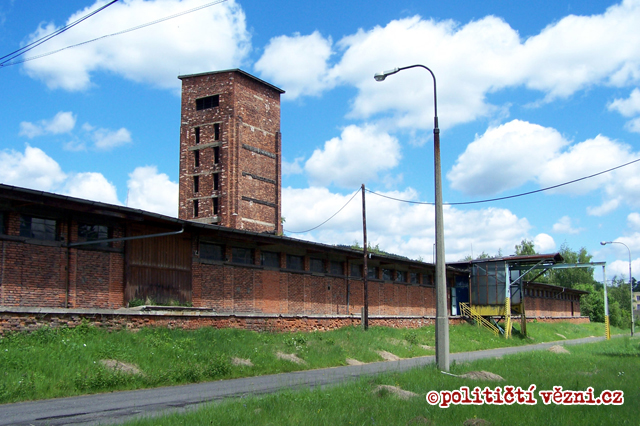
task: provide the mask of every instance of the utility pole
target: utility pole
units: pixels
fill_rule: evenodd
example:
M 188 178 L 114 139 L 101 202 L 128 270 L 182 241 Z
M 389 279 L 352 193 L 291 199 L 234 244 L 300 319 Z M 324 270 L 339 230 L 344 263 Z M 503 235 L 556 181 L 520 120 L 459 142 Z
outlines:
M 368 330 L 369 325 L 368 310 L 368 262 L 367 264 L 368 256 L 368 251 L 366 219 L 365 189 L 365 185 L 363 183 L 361 187 L 362 191 L 362 205 L 363 227 L 363 256 L 364 254 L 363 268 L 364 299 L 363 318 L 362 318 L 364 329 Z

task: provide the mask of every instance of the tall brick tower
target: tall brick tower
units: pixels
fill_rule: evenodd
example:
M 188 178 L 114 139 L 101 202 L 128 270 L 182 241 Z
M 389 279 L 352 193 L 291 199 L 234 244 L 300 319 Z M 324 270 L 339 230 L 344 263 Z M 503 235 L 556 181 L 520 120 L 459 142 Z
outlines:
M 281 233 L 281 161 L 280 96 L 284 91 L 239 69 L 178 76 L 182 81 L 182 94 L 180 140 L 179 217 L 183 219 L 258 232 Z

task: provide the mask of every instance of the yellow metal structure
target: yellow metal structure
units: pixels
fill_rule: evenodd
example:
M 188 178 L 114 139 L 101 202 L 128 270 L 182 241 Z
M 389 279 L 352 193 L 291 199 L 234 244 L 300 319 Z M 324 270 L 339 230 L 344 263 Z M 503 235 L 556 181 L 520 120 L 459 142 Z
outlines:
M 498 335 L 500 331 L 496 326 L 492 324 L 488 321 L 479 313 L 475 309 L 475 307 L 471 307 L 469 304 L 461 302 L 459 305 L 461 309 L 463 315 L 475 320 L 477 325 L 485 328 L 494 333 L 494 335 Z
M 610 328 L 609 315 L 605 316 L 605 329 L 606 339 L 609 340 L 610 340 Z
M 510 298 L 506 296 L 505 301 L 504 312 L 505 312 L 504 316 L 505 320 L 505 333 L 504 331 L 505 338 L 510 338 L 511 336 L 511 331 L 512 327 L 511 320 L 511 313 Z

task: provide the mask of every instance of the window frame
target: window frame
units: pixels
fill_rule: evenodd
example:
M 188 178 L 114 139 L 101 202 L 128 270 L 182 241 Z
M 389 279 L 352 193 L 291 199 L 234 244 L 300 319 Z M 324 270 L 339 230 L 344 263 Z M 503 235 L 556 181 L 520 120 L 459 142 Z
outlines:
M 56 219 L 52 219 L 35 216 L 20 214 L 20 231 L 19 236 L 44 241 L 59 241 L 58 230 L 58 222 Z M 42 221 L 41 225 L 45 228 L 42 231 L 38 230 L 34 232 L 33 226 L 35 218 L 37 222 Z M 29 223 L 28 230 L 26 225 L 27 217 Z M 44 236 L 46 238 L 40 238 L 40 236 Z M 50 230 L 53 225 L 53 231 Z

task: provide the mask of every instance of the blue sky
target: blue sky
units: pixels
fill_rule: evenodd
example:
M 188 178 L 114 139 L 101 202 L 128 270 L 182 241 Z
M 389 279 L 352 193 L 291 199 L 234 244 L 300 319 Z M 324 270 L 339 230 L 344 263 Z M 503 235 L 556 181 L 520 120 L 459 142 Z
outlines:
M 411 201 L 433 201 L 433 97 L 431 75 L 420 69 L 402 71 L 383 82 L 374 82 L 375 72 L 415 64 L 430 66 L 437 78 L 445 202 L 464 202 L 511 195 L 547 187 L 609 169 L 640 157 L 640 0 L 579 2 L 545 1 L 471 1 L 321 2 L 228 0 L 158 24 L 0 69 L 3 109 L 0 115 L 0 182 L 176 215 L 180 105 L 178 75 L 239 67 L 287 91 L 282 100 L 283 166 L 283 213 L 288 231 L 302 231 L 318 225 L 342 207 L 363 182 L 373 191 Z M 630 246 L 634 270 L 640 270 L 640 162 L 588 180 L 543 193 L 498 202 L 444 207 L 447 261 L 482 253 L 509 255 L 523 238 L 532 239 L 540 252 L 554 252 L 564 243 L 575 249 L 585 247 L 597 261 L 608 261 L 608 276 L 627 273 L 627 251 L 623 246 L 600 247 L 599 240 L 618 240 Z M 435 228 L 432 206 L 401 203 L 369 194 L 367 198 L 369 239 L 385 250 L 431 262 Z M 29 58 L 209 4 L 211 0 L 130 0 L 117 3 L 23 56 Z M 31 0 L 0 3 L 0 47 L 4 55 L 108 2 Z M 339 215 L 315 231 L 290 236 L 328 243 L 349 244 L 362 238 L 359 195 Z

